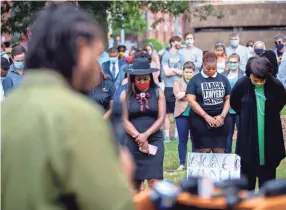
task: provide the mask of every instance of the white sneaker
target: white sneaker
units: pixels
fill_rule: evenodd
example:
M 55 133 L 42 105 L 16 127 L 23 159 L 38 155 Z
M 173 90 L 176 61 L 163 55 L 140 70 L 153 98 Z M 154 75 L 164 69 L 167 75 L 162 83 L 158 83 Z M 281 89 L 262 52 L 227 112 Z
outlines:
M 166 144 L 171 142 L 169 137 L 165 137 L 164 139 L 164 143 L 166 143 Z
M 180 165 L 177 170 L 177 171 L 181 171 L 185 170 L 185 166 L 184 165 Z

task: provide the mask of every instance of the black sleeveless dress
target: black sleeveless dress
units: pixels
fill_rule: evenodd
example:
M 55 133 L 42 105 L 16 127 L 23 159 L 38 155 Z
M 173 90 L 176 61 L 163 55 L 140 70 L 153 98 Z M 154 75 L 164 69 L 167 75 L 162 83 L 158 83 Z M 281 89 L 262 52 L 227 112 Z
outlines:
M 156 155 L 151 155 L 141 152 L 138 145 L 133 138 L 129 134 L 125 143 L 128 148 L 133 156 L 134 160 L 136 164 L 136 170 L 134 180 L 138 181 L 152 179 L 163 179 L 163 167 L 164 151 L 163 134 L 161 130 L 160 130 L 150 136 L 147 143 L 158 147 Z M 145 106 L 146 102 L 144 99 L 141 107 L 139 100 L 141 99 L 140 94 L 133 95 L 128 97 L 129 120 L 140 133 L 143 133 L 151 127 L 158 118 L 158 89 L 156 92 L 156 88 L 152 88 L 147 91 L 145 96 L 148 101 L 148 105 L 149 109 Z

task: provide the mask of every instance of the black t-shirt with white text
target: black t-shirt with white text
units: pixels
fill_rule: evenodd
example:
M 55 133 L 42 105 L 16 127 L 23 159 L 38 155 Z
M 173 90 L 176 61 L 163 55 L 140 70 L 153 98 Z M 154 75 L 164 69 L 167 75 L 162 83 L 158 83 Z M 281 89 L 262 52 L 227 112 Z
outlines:
M 219 115 L 222 111 L 224 106 L 225 100 L 225 96 L 226 96 L 230 95 L 231 89 L 230 84 L 227 78 L 221 74 L 217 73 L 216 77 L 209 77 L 207 78 L 203 77 L 201 73 L 195 75 L 190 81 L 187 88 L 186 94 L 196 95 L 196 100 L 198 103 L 206 113 L 212 116 Z M 190 115 L 194 115 L 196 113 L 194 113 L 191 108 Z

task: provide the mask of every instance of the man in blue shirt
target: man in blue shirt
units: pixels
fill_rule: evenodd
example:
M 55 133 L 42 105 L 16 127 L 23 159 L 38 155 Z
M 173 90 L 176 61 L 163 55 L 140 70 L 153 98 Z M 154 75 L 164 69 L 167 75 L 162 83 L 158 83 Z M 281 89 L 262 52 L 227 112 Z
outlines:
M 113 47 L 108 50 L 109 57 L 109 61 L 106 62 L 102 64 L 102 67 L 105 74 L 109 75 L 109 76 L 112 80 L 114 84 L 115 88 L 118 88 L 120 85 L 121 87 L 122 82 L 124 79 L 125 72 L 123 70 L 126 66 L 127 65 L 125 61 L 118 59 L 118 57 L 119 53 L 117 48 L 115 47 Z
M 25 55 L 26 51 L 24 47 L 20 45 L 16 45 L 12 50 L 12 53 L 11 51 L 12 56 L 13 64 L 10 65 L 10 67 L 8 75 L 12 80 L 14 85 L 14 87 L 18 87 L 21 83 L 23 78 L 24 69 L 24 65 Z
M 229 56 L 234 53 L 238 54 L 240 57 L 240 64 L 239 68 L 244 71 L 245 71 L 247 62 L 250 57 L 252 57 L 250 52 L 248 48 L 239 44 L 240 42 L 240 37 L 238 33 L 235 32 L 230 35 L 229 45 L 230 44 L 226 49 L 227 56 Z
M 6 96 L 8 91 L 13 88 L 13 83 L 12 79 L 8 76 L 7 75 L 9 70 L 10 64 L 8 60 L 4 57 L 1 57 L 1 81 L 3 88 L 5 96 Z

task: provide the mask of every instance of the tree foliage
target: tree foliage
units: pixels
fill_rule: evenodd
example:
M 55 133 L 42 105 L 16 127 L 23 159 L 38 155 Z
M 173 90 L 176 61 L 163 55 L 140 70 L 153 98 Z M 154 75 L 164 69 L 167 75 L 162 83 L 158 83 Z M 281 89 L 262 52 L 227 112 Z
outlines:
M 153 13 L 159 13 L 157 12 L 168 13 L 175 17 L 183 14 L 186 18 L 190 19 L 192 15 L 202 20 L 206 20 L 207 16 L 215 16 L 221 19 L 223 16 L 220 12 L 216 10 L 210 5 L 206 5 L 202 7 L 191 10 L 189 5 L 191 1 L 165 1 L 167 0 L 159 1 L 118 1 L 114 0 L 112 1 L 72 1 L 77 5 L 82 8 L 91 13 L 94 17 L 103 27 L 107 32 L 107 16 L 110 12 L 110 19 L 113 29 L 119 29 L 123 27 L 128 31 L 133 32 L 138 32 L 146 30 L 147 26 L 147 23 L 144 16 L 144 11 L 150 11 Z M 18 33 L 26 34 L 27 33 L 26 29 L 33 24 L 36 14 L 44 8 L 47 2 L 45 1 L 11 1 L 1 1 L 1 31 L 9 34 Z M 157 18 L 152 25 L 154 27 L 160 22 L 165 21 L 161 18 Z M 12 17 L 7 17 L 8 13 L 12 13 Z

